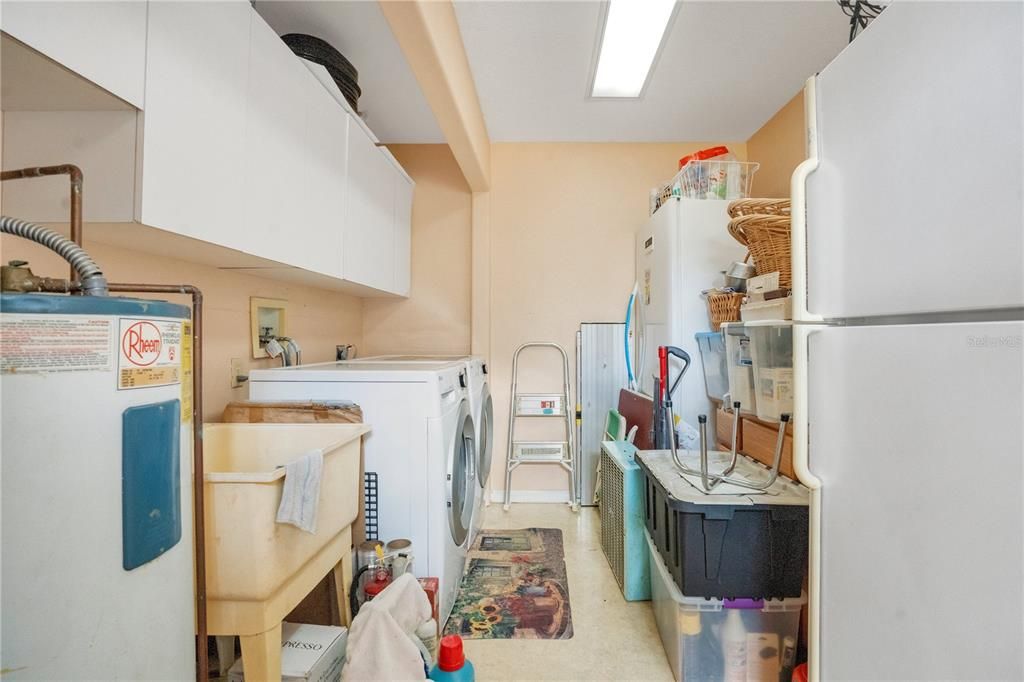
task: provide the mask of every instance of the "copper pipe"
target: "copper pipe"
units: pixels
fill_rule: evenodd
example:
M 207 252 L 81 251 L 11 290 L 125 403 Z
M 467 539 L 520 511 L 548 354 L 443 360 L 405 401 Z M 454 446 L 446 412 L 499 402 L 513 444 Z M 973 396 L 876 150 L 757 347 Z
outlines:
M 77 166 L 70 164 L 52 166 L 32 167 L 0 172 L 0 181 L 68 174 L 70 182 L 70 238 L 77 246 L 82 246 L 83 237 L 82 216 L 83 185 L 84 179 L 83 173 Z M 71 268 L 71 281 L 77 281 L 77 275 L 75 270 Z
M 202 292 L 193 285 L 169 285 L 126 283 L 113 283 L 108 285 L 111 292 L 176 294 L 190 295 L 192 300 L 192 311 L 193 449 L 193 511 L 195 555 L 197 652 L 197 682 L 207 682 L 209 674 L 209 664 L 207 648 L 206 568 L 205 561 L 203 430 L 203 419 Z

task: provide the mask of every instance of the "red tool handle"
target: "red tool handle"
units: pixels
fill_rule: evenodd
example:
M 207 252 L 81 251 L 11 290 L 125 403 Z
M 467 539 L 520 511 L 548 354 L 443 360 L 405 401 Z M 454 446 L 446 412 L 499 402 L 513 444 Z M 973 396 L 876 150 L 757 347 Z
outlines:
M 658 400 L 664 400 L 668 398 L 668 350 L 666 346 L 658 346 L 660 386 L 661 395 Z

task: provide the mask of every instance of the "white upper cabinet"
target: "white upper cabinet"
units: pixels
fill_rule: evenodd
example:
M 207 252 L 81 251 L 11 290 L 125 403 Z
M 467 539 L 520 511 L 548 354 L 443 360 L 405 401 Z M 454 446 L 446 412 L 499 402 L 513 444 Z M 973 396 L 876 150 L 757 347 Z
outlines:
M 344 224 L 344 277 L 354 282 L 385 291 L 393 291 L 395 284 L 395 171 L 389 160 L 357 125 L 349 125 L 349 150 L 347 207 Z
M 347 201 L 347 184 L 346 177 L 349 129 L 355 125 L 332 97 L 317 84 L 307 110 L 307 127 L 305 143 L 307 155 L 299 176 L 302 180 L 298 218 L 305 227 L 304 247 L 302 257 L 305 267 L 320 273 L 346 278 L 343 271 L 344 235 L 344 224 Z
M 122 245 L 222 267 L 260 268 L 262 274 L 365 294 L 408 294 L 412 182 L 386 149 L 376 147 L 361 121 L 356 121 L 245 0 L 118 2 L 3 2 L 3 29 L 31 47 L 9 52 L 27 64 L 45 64 L 97 95 L 111 110 L 86 111 L 57 106 L 43 113 L 12 110 L 5 122 L 4 167 L 72 162 L 86 170 L 86 221 L 107 224 L 90 232 L 97 239 L 115 223 L 136 222 L 153 229 L 122 229 L 114 241 Z M 52 183 L 3 187 L 4 199 L 24 217 L 60 220 L 65 214 L 66 181 L 53 177 Z M 40 92 L 32 67 L 15 68 L 21 101 Z M 132 108 L 53 64 L 50 59 L 136 106 Z M 81 144 L 81 130 L 88 131 L 89 144 Z M 11 89 L 5 70 L 5 94 Z
M 246 251 L 249 243 L 260 243 L 244 230 L 246 114 L 250 34 L 253 12 L 247 2 L 149 2 L 149 33 L 146 66 L 146 100 L 143 118 L 143 142 L 138 219 L 142 223 L 187 236 Z
M 408 296 L 410 292 L 411 274 L 411 218 L 414 187 L 414 183 L 402 173 L 396 173 L 395 210 L 395 280 L 393 292 L 402 296 Z
M 3 31 L 137 108 L 143 108 L 144 102 L 147 27 L 147 2 L 104 2 L 82 1 L 43 2 L 38 0 L 4 0 L 0 18 L 0 27 Z
M 297 171 L 304 167 L 305 158 L 312 152 L 307 143 L 306 112 L 312 97 L 312 77 L 270 27 L 258 15 L 253 14 L 249 52 L 249 73 L 246 103 L 245 151 L 243 167 L 246 201 L 242 212 L 253 254 L 301 266 L 304 252 L 316 246 L 306 244 L 305 239 L 309 226 L 302 223 L 300 210 L 305 180 Z

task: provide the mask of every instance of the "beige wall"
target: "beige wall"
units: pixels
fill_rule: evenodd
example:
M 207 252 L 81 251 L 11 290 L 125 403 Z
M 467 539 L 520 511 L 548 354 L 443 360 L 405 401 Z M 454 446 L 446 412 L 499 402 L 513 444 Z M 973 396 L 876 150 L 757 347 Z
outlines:
M 802 90 L 756 132 L 747 142 L 747 151 L 750 160 L 760 162 L 761 166 L 754 177 L 752 195 L 759 197 L 790 197 L 790 178 L 797 165 L 805 159 L 805 136 L 803 104 L 803 95 Z
M 204 419 L 218 421 L 226 402 L 248 398 L 248 387 L 230 389 L 230 359 L 240 358 L 245 369 L 278 366 L 280 360 L 252 359 L 250 335 L 250 296 L 287 299 L 287 324 L 289 333 L 302 345 L 304 363 L 334 359 L 336 343 L 362 344 L 362 304 L 360 299 L 340 293 L 244 275 L 170 258 L 135 252 L 89 241 L 87 225 L 85 226 L 86 246 L 111 282 L 189 283 L 198 286 L 204 293 Z M 4 235 L 0 244 L 2 260 L 20 259 L 29 261 L 37 275 L 67 277 L 67 265 L 57 256 L 44 248 L 21 239 Z M 188 304 L 189 297 L 160 297 Z
M 647 219 L 649 189 L 673 176 L 680 156 L 716 143 L 706 142 L 668 144 L 606 143 L 553 143 L 495 144 L 492 149 L 492 186 L 489 199 L 490 277 L 490 368 L 495 407 L 495 455 L 491 481 L 494 490 L 502 490 L 512 353 L 519 344 L 530 341 L 554 341 L 567 351 L 575 392 L 575 334 L 581 322 L 621 322 L 634 280 L 634 230 Z M 536 355 L 536 363 L 523 354 L 520 375 L 520 389 L 559 390 L 560 368 L 552 356 Z M 564 490 L 567 478 L 557 466 L 533 465 L 517 469 L 513 479 L 513 491 Z M 534 425 L 534 436 L 542 437 L 540 430 L 559 426 L 547 421 Z M 746 158 L 745 144 L 729 144 L 739 157 Z
M 471 221 L 471 196 L 469 188 L 448 146 L 441 144 L 393 145 L 389 148 L 416 183 L 413 206 L 411 259 L 412 265 L 410 297 L 406 299 L 366 299 L 363 304 L 363 345 L 359 349 L 361 355 L 413 352 L 464 354 L 470 351 Z

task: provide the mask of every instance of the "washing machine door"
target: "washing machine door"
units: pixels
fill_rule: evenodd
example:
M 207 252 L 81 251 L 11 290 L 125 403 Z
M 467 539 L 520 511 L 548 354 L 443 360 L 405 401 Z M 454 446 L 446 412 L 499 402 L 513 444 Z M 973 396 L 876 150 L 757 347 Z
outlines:
M 477 448 L 478 452 L 477 471 L 477 481 L 480 488 L 485 488 L 490 473 L 493 448 L 493 421 L 494 417 L 493 404 L 488 385 L 484 384 L 481 392 L 482 406 L 478 428 L 478 437 Z
M 471 521 L 476 491 L 474 475 L 474 459 L 476 455 L 475 428 L 468 402 L 463 399 L 458 414 L 454 435 L 448 460 L 447 483 L 447 502 L 449 525 L 453 542 L 459 547 L 464 544 L 470 531 Z

